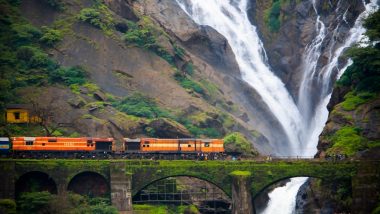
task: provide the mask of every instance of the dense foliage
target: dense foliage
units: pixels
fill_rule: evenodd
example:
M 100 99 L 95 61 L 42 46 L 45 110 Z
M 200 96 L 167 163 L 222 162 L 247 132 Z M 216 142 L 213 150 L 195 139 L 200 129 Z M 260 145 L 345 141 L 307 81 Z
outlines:
M 269 28 L 269 30 L 273 32 L 277 32 L 279 29 L 281 25 L 280 15 L 281 13 L 281 1 L 283 0 L 273 0 L 272 5 L 269 9 L 266 10 L 264 15 L 264 19 Z
M 331 156 L 333 156 L 337 154 L 341 154 L 350 157 L 348 156 L 353 156 L 356 152 L 362 150 L 366 148 L 366 139 L 361 136 L 360 135 L 360 130 L 359 130 L 354 127 L 350 126 L 346 126 L 337 131 L 331 138 L 332 143 L 333 141 L 333 146 L 327 150 L 327 154 Z
M 16 214 L 16 204 L 13 200 L 9 199 L 0 199 L 0 213 L 15 214 Z
M 380 21 L 379 17 L 380 11 L 378 11 L 370 16 L 365 21 L 364 25 L 367 29 L 366 35 L 369 37 L 370 41 L 367 47 L 355 47 L 350 49 L 347 54 L 353 61 L 353 64 L 347 68 L 345 72 L 341 78 L 338 82 L 339 85 L 348 86 L 357 91 L 362 92 L 380 92 L 380 45 L 379 41 L 380 29 Z
M 15 103 L 22 102 L 16 95 L 17 89 L 28 86 L 44 86 L 58 83 L 66 85 L 77 84 L 83 84 L 85 81 L 85 73 L 83 69 L 79 67 L 72 67 L 66 68 L 61 66 L 54 60 L 49 57 L 45 52 L 44 47 L 46 46 L 51 47 L 57 44 L 63 37 L 62 33 L 58 30 L 46 27 L 42 27 L 42 31 L 26 22 L 19 13 L 17 6 L 12 4 L 5 0 L 1 0 L 0 8 L 4 13 L 0 18 L 0 28 L 1 32 L 0 41 L 0 49 L 1 53 L 0 58 L 0 89 L 2 93 L 0 95 L 0 109 L 4 108 L 5 103 Z
M 94 6 L 90 8 L 86 8 L 82 9 L 77 17 L 78 19 L 79 20 L 90 24 L 97 28 L 101 29 L 106 35 L 112 35 L 112 29 L 113 31 L 115 25 L 114 20 L 111 13 L 107 7 L 107 6 L 101 3 L 97 2 L 96 2 Z
M 190 79 L 185 75 L 181 74 L 183 73 L 176 72 L 174 78 L 175 76 L 175 78 L 183 88 L 187 89 L 200 94 L 205 95 L 205 91 L 202 86 L 198 83 Z
M 240 153 L 246 156 L 257 156 L 258 154 L 258 152 L 254 149 L 252 145 L 241 133 L 235 132 L 228 135 L 224 138 L 224 143 L 226 151 L 227 152 L 231 152 Z
M 162 32 L 154 27 L 151 21 L 148 17 L 145 17 L 137 24 L 133 22 L 128 22 L 129 29 L 125 34 L 123 38 L 127 43 L 137 45 L 137 46 L 153 52 L 168 62 L 168 63 L 173 64 L 174 62 L 174 57 L 164 48 L 157 42 L 159 36 L 163 36 Z M 184 54 L 182 49 L 177 48 L 175 53 L 180 55 Z
M 73 193 L 69 193 L 65 195 L 55 195 L 48 193 L 50 192 L 31 192 L 23 193 L 17 201 L 17 205 L 18 213 L 24 214 L 37 213 L 58 213 L 81 214 L 88 214 L 92 213 L 103 214 L 117 214 L 118 212 L 116 208 L 110 205 L 110 200 L 105 198 L 91 198 L 84 196 L 78 195 Z
M 168 117 L 169 113 L 163 110 L 158 107 L 155 100 L 143 95 L 139 93 L 136 93 L 126 97 L 120 101 L 113 102 L 113 106 L 117 108 L 117 109 L 130 115 L 141 117 L 149 118 L 149 119 L 161 117 Z
M 186 214 L 195 214 L 199 213 L 199 212 L 196 206 L 192 205 L 171 206 L 165 205 L 159 205 L 141 204 L 134 204 L 133 207 L 134 212 L 138 213 L 153 214 L 165 214 L 169 213 Z

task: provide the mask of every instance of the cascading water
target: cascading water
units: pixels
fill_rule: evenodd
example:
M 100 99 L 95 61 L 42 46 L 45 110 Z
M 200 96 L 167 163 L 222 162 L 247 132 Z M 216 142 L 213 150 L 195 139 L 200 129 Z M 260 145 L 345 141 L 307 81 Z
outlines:
M 283 155 L 315 155 L 319 135 L 327 119 L 328 113 L 326 107 L 331 97 L 332 83 L 339 77 L 350 62 L 339 68 L 338 59 L 346 48 L 359 41 L 365 30 L 362 26 L 362 20 L 371 12 L 377 10 L 377 0 L 373 0 L 367 5 L 363 0 L 366 10 L 359 17 L 350 31 L 344 43 L 339 45 L 335 41 L 330 43 L 328 63 L 319 70 L 318 63 L 322 53 L 322 45 L 327 33 L 326 28 L 318 12 L 315 0 L 311 0 L 317 17 L 315 26 L 317 35 L 305 49 L 303 64 L 304 75 L 301 82 L 297 104 L 293 100 L 282 81 L 274 75 L 267 64 L 265 51 L 254 26 L 250 23 L 247 13 L 248 0 L 176 0 L 180 6 L 197 24 L 211 26 L 227 39 L 234 53 L 244 80 L 252 86 L 261 96 L 273 114 L 281 124 L 288 138 L 288 145 L 283 145 Z M 269 205 L 262 213 L 276 213 L 276 208 L 283 213 L 293 213 L 295 209 L 295 194 L 301 185 L 305 182 L 307 178 L 294 178 L 284 187 L 274 190 L 270 195 Z M 348 9 L 344 9 L 343 13 L 339 17 L 339 22 L 347 24 L 346 15 Z M 316 100 L 310 100 L 316 97 L 311 95 L 313 92 L 311 86 L 316 90 L 321 92 Z M 283 192 L 289 193 L 285 198 Z M 337 25 L 334 31 L 339 30 Z
M 304 136 L 304 144 L 302 148 L 302 154 L 307 156 L 315 154 L 319 136 L 322 131 L 328 116 L 328 111 L 326 107 L 331 97 L 332 89 L 332 82 L 340 78 L 346 68 L 353 63 L 349 59 L 347 63 L 339 68 L 338 59 L 346 48 L 351 46 L 356 43 L 360 42 L 366 29 L 362 26 L 363 19 L 378 9 L 377 0 L 372 0 L 367 4 L 363 1 L 365 7 L 365 11 L 359 15 L 354 25 L 350 30 L 348 35 L 343 44 L 339 47 L 334 47 L 338 44 L 335 40 L 330 44 L 329 51 L 329 56 L 328 63 L 319 70 L 317 70 L 317 64 L 322 52 L 322 43 L 326 36 L 326 28 L 324 24 L 321 20 L 315 5 L 315 0 L 312 1 L 314 10 L 317 14 L 316 27 L 317 36 L 312 41 L 305 49 L 303 61 L 303 77 L 299 91 L 298 105 L 305 125 Z M 277 189 L 283 188 L 288 192 L 287 197 L 293 197 L 292 193 L 297 192 L 300 187 L 308 178 L 294 178 L 283 187 L 278 188 L 269 194 L 270 200 L 268 205 L 262 213 L 268 214 L 281 212 L 282 213 L 295 213 L 295 199 L 289 204 L 280 203 L 286 199 L 281 191 L 276 193 Z M 337 17 L 338 23 L 334 30 L 332 39 L 336 39 L 336 32 L 339 28 L 340 23 L 344 22 L 348 24 L 345 17 L 348 7 L 343 14 Z M 316 87 L 313 89 L 320 92 L 318 97 L 312 96 L 311 86 Z M 335 12 L 338 12 L 341 1 L 339 1 Z
M 182 9 L 199 25 L 207 25 L 212 27 L 224 36 L 228 41 L 234 53 L 244 80 L 256 90 L 264 100 L 268 107 L 278 120 L 287 134 L 289 145 L 284 145 L 283 151 L 283 155 L 295 155 L 294 151 L 298 151 L 302 140 L 300 137 L 302 129 L 301 116 L 294 101 L 285 87 L 284 83 L 276 76 L 273 73 L 267 65 L 265 57 L 265 51 L 254 26 L 250 23 L 247 13 L 247 0 L 226 1 L 216 0 L 176 0 Z

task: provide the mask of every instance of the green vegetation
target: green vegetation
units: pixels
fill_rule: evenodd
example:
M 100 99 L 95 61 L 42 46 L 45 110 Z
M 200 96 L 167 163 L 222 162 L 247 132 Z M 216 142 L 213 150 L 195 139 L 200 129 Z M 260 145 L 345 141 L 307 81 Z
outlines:
M 229 174 L 233 176 L 238 176 L 247 177 L 251 176 L 251 172 L 247 171 L 242 171 L 236 170 L 238 171 L 234 171 Z
M 174 65 L 174 57 L 164 48 L 157 42 L 159 36 L 166 38 L 168 40 L 169 40 L 163 32 L 163 31 L 156 28 L 152 22 L 149 17 L 143 17 L 138 24 L 132 22 L 128 22 L 128 30 L 123 37 L 123 40 L 130 44 L 134 44 L 140 47 L 153 52 L 165 60 L 170 64 Z M 183 49 L 176 48 L 174 53 L 178 54 L 183 55 Z
M 50 47 L 56 46 L 54 45 L 59 42 L 63 39 L 63 34 L 60 30 L 54 29 L 47 27 L 42 27 L 43 33 L 43 34 L 40 39 L 40 41 Z
M 0 9 L 6 13 L 0 19 L 0 28 L 2 33 L 0 37 L 0 49 L 1 53 L 0 60 L 0 70 L 2 70 L 0 77 L 0 89 L 2 92 L 0 96 L 0 109 L 3 110 L 5 103 L 16 103 L 23 102 L 16 95 L 16 91 L 22 87 L 37 86 L 45 86 L 58 83 L 66 85 L 77 84 L 85 84 L 85 73 L 83 69 L 79 67 L 71 67 L 67 68 L 59 66 L 59 64 L 48 56 L 43 48 L 47 46 L 49 47 L 53 46 L 62 39 L 63 35 L 59 30 L 43 27 L 42 32 L 37 28 L 31 25 L 24 20 L 19 13 L 19 9 L 5 0 L 1 0 Z
M 353 60 L 353 64 L 347 68 L 345 72 L 337 83 L 338 85 L 347 86 L 351 88 L 352 90 L 360 92 L 380 92 L 380 43 L 375 41 L 379 40 L 380 30 L 380 11 L 378 11 L 370 16 L 365 21 L 364 25 L 367 29 L 366 35 L 369 37 L 370 41 L 367 47 L 353 47 L 347 52 L 347 56 Z
M 86 213 L 109 214 L 117 214 L 118 212 L 116 208 L 110 205 L 110 200 L 105 198 L 91 198 L 71 193 L 69 193 L 66 195 L 53 195 L 48 192 L 29 192 L 27 193 L 23 193 L 17 201 L 18 209 L 19 213 L 23 214 L 24 213 L 70 213 L 75 214 Z
M 345 95 L 345 100 L 341 103 L 343 110 L 348 111 L 350 111 L 356 109 L 359 105 L 363 104 L 376 97 L 376 95 L 375 93 L 363 92 L 360 93 L 356 92 L 350 92 Z
M 191 92 L 195 92 L 201 94 L 201 95 L 205 95 L 205 91 L 202 86 L 198 83 L 190 79 L 186 76 L 179 72 L 176 72 L 174 76 L 174 77 L 179 83 L 183 88 L 187 89 Z
M 177 119 L 178 122 L 184 125 L 189 132 L 195 137 L 203 137 L 218 138 L 222 136 L 222 135 L 216 128 L 212 127 L 205 127 L 203 124 L 203 126 L 196 121 L 192 118 L 181 117 Z
M 14 200 L 8 199 L 0 199 L 0 213 L 15 214 L 16 214 L 16 204 Z
M 53 83 L 61 83 L 68 86 L 75 84 L 80 85 L 85 84 L 86 81 L 85 76 L 86 78 L 86 73 L 82 67 L 76 66 L 74 67 L 70 67 L 66 68 L 62 67 L 54 70 L 50 73 L 49 78 L 50 82 Z
M 254 149 L 252 145 L 245 137 L 245 136 L 238 132 L 234 132 L 224 137 L 224 143 L 225 149 L 227 152 L 231 152 L 240 153 L 244 155 L 245 156 L 257 156 L 258 154 L 258 152 Z
M 278 32 L 279 28 L 280 30 L 281 22 L 280 18 L 281 10 L 281 1 L 283 0 L 273 0 L 272 5 L 271 7 L 264 11 L 264 20 L 265 22 L 268 26 L 270 31 L 273 32 Z
M 109 36 L 112 35 L 114 27 L 114 21 L 111 13 L 107 6 L 102 3 L 97 3 L 91 8 L 86 8 L 82 9 L 77 17 L 80 21 L 86 22 L 102 30 L 105 34 Z
M 139 214 L 166 214 L 170 213 L 185 214 L 195 214 L 199 213 L 199 212 L 196 206 L 192 205 L 184 206 L 186 205 L 178 206 L 159 205 L 141 204 L 133 204 L 133 209 L 134 213 Z
M 127 114 L 136 116 L 141 117 L 150 118 L 148 119 L 163 117 L 168 117 L 170 116 L 168 112 L 159 108 L 154 99 L 150 98 L 139 93 L 135 93 L 119 101 L 114 102 L 113 105 L 115 108 Z
M 352 156 L 357 152 L 363 150 L 366 148 L 366 139 L 360 135 L 360 130 L 359 130 L 354 127 L 350 126 L 345 126 L 339 130 L 332 136 L 331 137 L 331 142 L 333 143 L 332 147 L 327 150 L 327 154 L 331 156 L 338 155 L 336 154 L 340 154 L 350 157 L 348 156 Z

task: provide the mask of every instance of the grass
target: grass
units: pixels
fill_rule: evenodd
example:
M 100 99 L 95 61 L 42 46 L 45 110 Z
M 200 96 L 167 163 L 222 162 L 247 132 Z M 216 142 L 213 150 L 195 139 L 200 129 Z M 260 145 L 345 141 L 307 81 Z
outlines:
M 342 109 L 346 111 L 350 111 L 354 110 L 359 106 L 371 100 L 376 97 L 376 95 L 375 93 L 363 92 L 358 92 L 360 93 L 354 92 L 349 92 L 344 96 L 345 100 L 341 103 Z
M 366 148 L 366 145 L 367 139 L 361 136 L 360 134 L 360 130 L 354 127 L 350 126 L 346 126 L 338 130 L 332 137 L 331 135 L 331 140 L 333 144 L 332 147 L 327 150 L 327 154 L 333 156 L 337 154 L 341 154 L 345 155 L 349 157 L 355 155 L 357 152 L 362 150 Z
M 236 170 L 238 171 L 234 171 L 230 173 L 230 175 L 235 176 L 243 177 L 247 177 L 251 176 L 251 172 L 247 171 L 242 171 Z

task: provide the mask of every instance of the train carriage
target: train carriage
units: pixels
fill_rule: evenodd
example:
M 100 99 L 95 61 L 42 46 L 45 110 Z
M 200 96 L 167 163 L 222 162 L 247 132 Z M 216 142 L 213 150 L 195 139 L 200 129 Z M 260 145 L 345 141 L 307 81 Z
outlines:
M 29 155 L 38 155 L 47 154 L 60 156 L 61 155 L 67 156 L 73 153 L 75 153 L 80 156 L 84 154 L 105 154 L 113 152 L 114 144 L 113 138 L 77 138 L 55 137 L 13 137 L 12 140 L 13 150 L 16 154 Z
M 9 153 L 10 149 L 10 142 L 9 138 L 5 137 L 0 137 L 0 155 L 7 155 Z
M 142 152 L 149 153 L 147 152 L 156 153 L 223 153 L 224 149 L 223 140 L 219 139 L 196 139 L 192 138 L 186 139 L 187 138 L 181 139 L 168 139 L 146 138 L 140 138 L 136 139 L 124 138 L 124 150 L 127 152 Z

